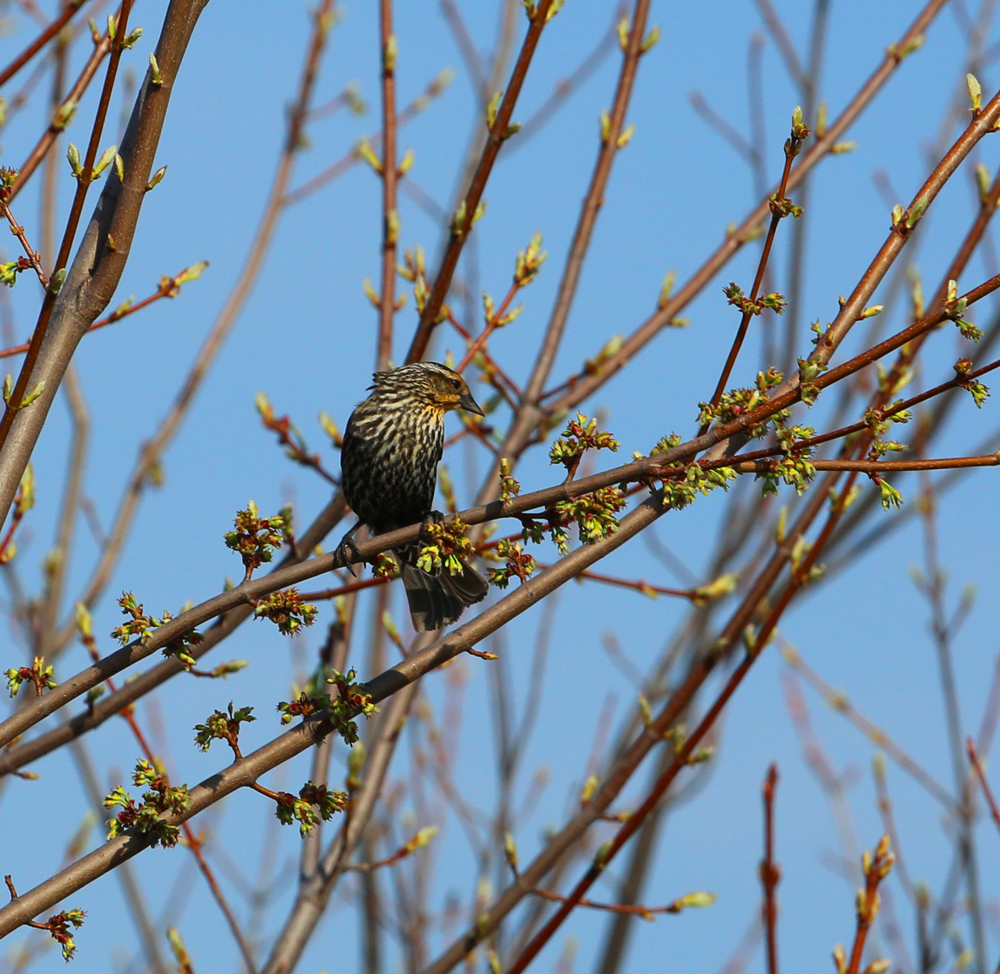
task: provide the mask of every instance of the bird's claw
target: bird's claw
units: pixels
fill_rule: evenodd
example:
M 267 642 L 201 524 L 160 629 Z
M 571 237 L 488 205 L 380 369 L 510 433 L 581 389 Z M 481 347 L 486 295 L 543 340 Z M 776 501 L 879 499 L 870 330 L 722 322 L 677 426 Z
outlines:
M 446 516 L 439 511 L 433 510 L 425 515 L 422 521 L 420 535 L 423 537 L 429 537 L 427 529 L 429 525 L 442 523 Z
M 355 542 L 353 538 L 353 530 L 344 536 L 334 552 L 340 558 L 343 567 L 347 569 L 354 578 L 357 578 L 357 573 L 355 572 L 350 560 L 352 554 L 359 562 L 363 562 L 360 550 Z

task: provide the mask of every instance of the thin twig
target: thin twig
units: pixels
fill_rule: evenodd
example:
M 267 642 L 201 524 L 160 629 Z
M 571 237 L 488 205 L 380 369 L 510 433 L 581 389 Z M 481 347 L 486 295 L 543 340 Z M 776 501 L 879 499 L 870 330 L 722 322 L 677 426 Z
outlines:
M 791 77 L 802 94 L 806 92 L 808 85 L 808 80 L 797 55 L 793 44 L 770 0 L 754 0 L 771 36 L 780 52 Z
M 485 187 L 502 146 L 508 137 L 513 112 L 543 29 L 547 23 L 549 8 L 554 0 L 541 0 L 529 15 L 529 26 L 521 50 L 494 118 L 480 160 L 452 226 L 449 240 L 406 358 L 407 362 L 417 361 L 422 358 L 446 298 L 466 240 L 478 215 Z
M 400 175 L 397 168 L 396 87 L 395 83 L 396 41 L 392 24 L 392 0 L 379 0 L 380 45 L 381 61 L 383 150 L 381 156 L 381 172 L 383 199 L 382 269 L 379 302 L 379 325 L 376 360 L 376 371 L 385 371 L 391 358 L 394 314 L 396 310 L 395 289 L 399 219 L 397 204 L 397 180 Z
M 492 94 L 487 89 L 487 81 L 483 64 L 463 18 L 454 0 L 441 0 L 441 10 L 458 47 L 473 87 L 478 99 L 484 104 Z
M 176 277 L 163 277 L 159 287 L 154 293 L 139 301 L 126 304 L 89 326 L 87 333 L 95 331 L 114 323 L 139 311 L 162 298 L 176 296 L 180 287 Z M 20 354 L 28 350 L 29 342 L 0 350 L 0 359 Z
M 994 822 L 1000 831 L 1000 811 L 986 778 L 976 750 L 976 744 L 969 736 L 966 740 L 966 747 L 969 760 L 978 778 L 989 807 Z
M 56 36 L 75 14 L 83 4 L 83 0 L 70 0 L 56 18 L 52 20 L 34 40 L 5 68 L 0 73 L 0 86 L 4 85 L 12 77 L 26 64 L 50 41 Z
M 776 764 L 771 763 L 762 789 L 764 808 L 765 830 L 765 854 L 760 866 L 760 877 L 764 892 L 764 924 L 766 932 L 767 958 L 769 974 L 778 974 L 777 937 L 777 912 L 776 889 L 781 877 L 781 870 L 774 860 L 774 834 L 773 811 L 775 792 L 778 779 L 778 769 Z
M 43 288 L 48 288 L 48 280 L 42 266 L 40 254 L 31 247 L 25 235 L 24 228 L 17 223 L 7 203 L 0 199 L 0 213 L 8 220 L 12 232 L 17 238 L 21 244 L 31 268 L 34 270 Z
M 61 103 L 53 112 L 53 120 L 19 169 L 17 179 L 12 187 L 11 200 L 13 200 L 24 187 L 42 160 L 46 158 L 65 126 L 60 121 L 61 117 L 70 111 L 71 106 L 79 102 L 104 58 L 111 50 L 111 37 L 106 31 L 102 38 L 96 45 L 77 80 Z
M 867 935 L 879 912 L 879 900 L 878 887 L 891 870 L 895 857 L 889 850 L 889 837 L 884 835 L 873 854 L 865 853 L 864 859 L 865 887 L 859 892 L 856 911 L 857 917 L 857 926 L 846 974 L 859 974 Z M 835 958 L 840 968 L 844 954 L 840 948 L 840 955 L 835 949 Z
M 282 206 L 290 206 L 300 202 L 342 175 L 363 159 L 359 150 L 356 146 L 336 162 L 294 190 L 287 192 L 282 201 Z M 441 72 L 396 118 L 396 126 L 397 132 L 415 118 L 436 98 L 443 92 L 450 82 L 449 72 Z M 368 141 L 376 152 L 381 145 L 383 134 L 380 130 Z
M 954 797 L 883 731 L 855 708 L 845 694 L 836 691 L 811 667 L 807 664 L 796 649 L 782 638 L 780 650 L 785 662 L 811 686 L 835 712 L 842 714 L 848 721 L 864 733 L 867 738 L 916 781 L 948 811 L 954 811 Z
M 116 21 L 115 37 L 111 44 L 111 56 L 82 167 L 77 180 L 77 187 L 57 257 L 53 264 L 53 275 L 63 271 L 67 266 L 92 176 L 128 28 L 128 18 L 133 0 L 123 0 Z M 0 422 L 0 452 L 6 442 L 17 411 L 21 405 L 50 322 L 58 291 L 47 289 L 26 356 Z
M 771 219 L 762 249 L 753 283 L 747 299 L 748 305 L 742 316 L 728 356 L 710 401 L 710 407 L 716 407 L 724 393 L 747 332 L 767 265 L 779 223 L 789 213 L 782 206 L 786 201 L 786 192 L 793 162 L 804 139 L 793 126 L 792 133 L 785 144 L 785 160 L 778 189 L 772 198 L 773 202 Z M 700 436 L 706 432 L 710 424 L 706 421 L 701 427 Z
M 670 299 L 627 337 L 618 351 L 603 362 L 595 374 L 583 376 L 573 388 L 547 406 L 553 412 L 568 412 L 589 397 L 630 361 L 648 342 L 681 313 L 753 234 L 770 211 L 768 200 L 763 200 L 736 228 L 725 241 L 674 294 Z M 921 37 L 948 0 L 930 0 L 899 40 L 888 48 L 883 60 L 834 122 L 828 126 L 825 135 L 801 155 L 789 179 L 787 190 L 792 190 L 807 173 L 826 157 L 848 128 L 886 83 L 902 61 L 899 51 L 907 50 L 913 39 Z

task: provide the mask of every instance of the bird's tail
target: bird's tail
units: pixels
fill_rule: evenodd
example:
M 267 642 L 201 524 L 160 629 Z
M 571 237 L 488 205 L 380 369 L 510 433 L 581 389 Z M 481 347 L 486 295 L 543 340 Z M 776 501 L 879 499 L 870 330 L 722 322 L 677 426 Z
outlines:
M 437 630 L 458 620 L 465 608 L 484 599 L 488 591 L 488 584 L 481 574 L 463 562 L 463 571 L 461 575 L 452 575 L 444 570 L 439 574 L 430 574 L 416 566 L 417 548 L 394 552 L 399 564 L 414 629 L 418 631 L 432 631 Z

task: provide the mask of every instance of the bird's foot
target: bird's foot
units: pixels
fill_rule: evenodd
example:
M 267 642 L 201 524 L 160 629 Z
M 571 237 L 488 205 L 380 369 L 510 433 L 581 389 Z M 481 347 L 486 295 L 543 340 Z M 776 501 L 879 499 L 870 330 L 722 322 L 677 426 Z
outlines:
M 433 524 L 439 524 L 443 522 L 445 515 L 438 511 L 432 510 L 424 516 L 421 526 L 421 537 L 430 538 L 427 528 Z
M 359 563 L 363 563 L 361 553 L 353 537 L 358 528 L 358 525 L 350 531 L 346 533 L 335 550 L 335 554 L 340 558 L 343 567 L 347 569 L 353 577 L 357 578 L 357 573 L 355 572 L 350 560 L 352 555 L 357 559 Z

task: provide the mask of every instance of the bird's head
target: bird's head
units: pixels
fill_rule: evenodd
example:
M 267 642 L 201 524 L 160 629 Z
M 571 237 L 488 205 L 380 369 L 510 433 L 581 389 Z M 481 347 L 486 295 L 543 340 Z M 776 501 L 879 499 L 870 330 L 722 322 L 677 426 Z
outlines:
M 460 409 L 480 415 L 485 415 L 472 396 L 466 381 L 461 375 L 441 364 L 432 362 L 418 362 L 389 371 L 373 374 L 378 392 L 393 398 L 402 397 L 413 399 L 426 408 L 442 412 Z

